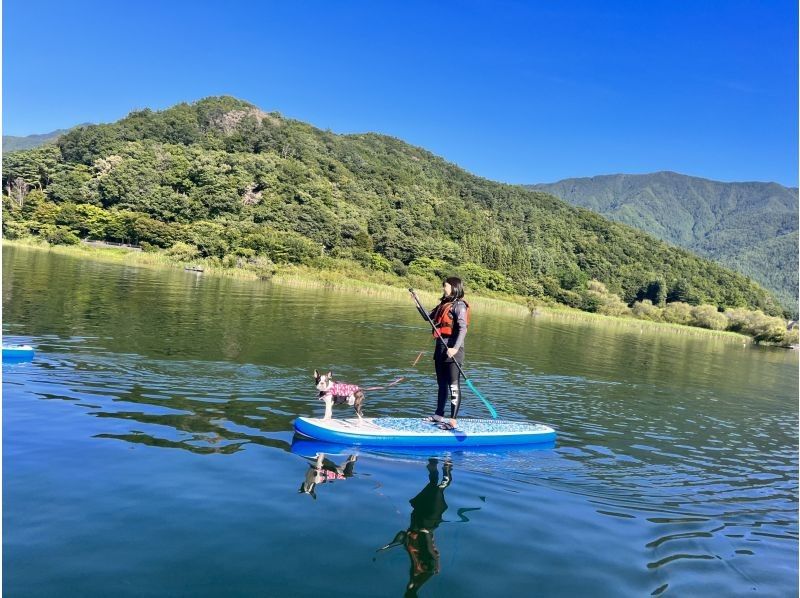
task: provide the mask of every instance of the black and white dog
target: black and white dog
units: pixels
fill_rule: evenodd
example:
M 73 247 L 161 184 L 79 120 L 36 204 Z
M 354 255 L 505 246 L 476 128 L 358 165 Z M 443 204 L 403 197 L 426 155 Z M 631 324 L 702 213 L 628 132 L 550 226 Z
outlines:
M 356 413 L 360 420 L 363 417 L 362 406 L 365 397 L 364 393 L 359 386 L 340 382 L 334 382 L 332 379 L 332 372 L 328 370 L 327 374 L 320 374 L 315 368 L 314 373 L 316 389 L 319 391 L 318 399 L 324 401 L 325 405 L 325 410 L 324 419 L 331 419 L 333 405 L 347 404 L 354 407 Z

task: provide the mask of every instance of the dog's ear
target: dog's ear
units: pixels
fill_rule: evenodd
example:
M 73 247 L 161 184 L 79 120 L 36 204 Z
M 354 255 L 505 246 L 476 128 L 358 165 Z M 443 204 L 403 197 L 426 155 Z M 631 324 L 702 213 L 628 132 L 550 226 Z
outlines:
M 317 370 L 315 369 L 313 374 L 315 378 L 319 378 L 319 374 Z
M 329 379 L 332 378 L 332 371 L 328 371 L 327 376 Z

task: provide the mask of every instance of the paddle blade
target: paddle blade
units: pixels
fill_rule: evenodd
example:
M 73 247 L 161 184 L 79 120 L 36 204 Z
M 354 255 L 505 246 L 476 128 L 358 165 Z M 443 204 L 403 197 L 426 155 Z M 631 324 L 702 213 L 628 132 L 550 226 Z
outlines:
M 470 379 L 465 379 L 466 383 L 475 395 L 485 404 L 489 411 L 493 419 L 497 419 L 498 415 L 495 409 L 491 403 L 486 399 L 482 395 L 479 391 L 475 388 Z

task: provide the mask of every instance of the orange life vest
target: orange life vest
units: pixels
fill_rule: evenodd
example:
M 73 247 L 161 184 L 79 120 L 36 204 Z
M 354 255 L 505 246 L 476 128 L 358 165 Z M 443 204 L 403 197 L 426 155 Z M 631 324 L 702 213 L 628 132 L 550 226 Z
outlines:
M 436 310 L 432 319 L 436 328 L 437 333 L 447 337 L 453 334 L 454 320 L 452 312 L 456 302 L 452 302 L 440 303 Z M 471 316 L 471 309 L 468 303 L 462 299 L 459 299 L 467 306 L 466 317 L 467 324 L 469 327 Z M 438 336 L 435 332 L 433 336 Z

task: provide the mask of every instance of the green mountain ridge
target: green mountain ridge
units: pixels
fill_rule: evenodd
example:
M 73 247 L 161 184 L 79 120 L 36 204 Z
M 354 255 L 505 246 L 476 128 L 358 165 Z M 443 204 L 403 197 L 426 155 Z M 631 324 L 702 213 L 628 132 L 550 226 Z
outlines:
M 573 205 L 589 209 L 611 219 L 645 231 L 665 241 L 682 247 L 736 270 L 757 281 L 775 293 L 782 303 L 797 313 L 798 281 L 798 189 L 785 187 L 776 183 L 752 182 L 720 182 L 666 171 L 636 176 L 621 174 L 569 179 L 547 184 L 525 185 L 530 189 L 548 192 Z
M 36 148 L 46 144 L 55 144 L 60 136 L 78 127 L 88 126 L 92 123 L 84 123 L 68 129 L 59 129 L 43 134 L 34 134 L 26 136 L 22 136 L 2 135 L 2 148 L 3 152 L 10 152 Z
M 115 123 L 78 128 L 61 137 L 55 145 L 3 156 L 4 234 L 11 236 L 29 231 L 62 240 L 78 235 L 141 242 L 192 255 L 193 251 L 224 264 L 262 260 L 328 267 L 336 260 L 351 260 L 370 270 L 434 279 L 448 273 L 461 273 L 474 289 L 514 293 L 593 310 L 586 294 L 587 282 L 595 278 L 629 303 L 644 298 L 678 300 L 727 307 L 742 306 L 778 315 L 780 308 L 767 291 L 745 277 L 646 234 L 567 203 L 550 194 L 479 178 L 423 149 L 389 136 L 367 133 L 340 136 L 230 97 L 214 97 L 156 112 L 142 109 Z

